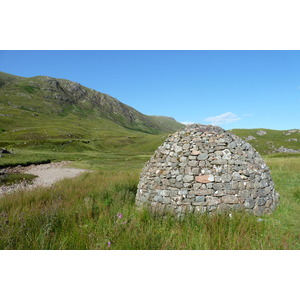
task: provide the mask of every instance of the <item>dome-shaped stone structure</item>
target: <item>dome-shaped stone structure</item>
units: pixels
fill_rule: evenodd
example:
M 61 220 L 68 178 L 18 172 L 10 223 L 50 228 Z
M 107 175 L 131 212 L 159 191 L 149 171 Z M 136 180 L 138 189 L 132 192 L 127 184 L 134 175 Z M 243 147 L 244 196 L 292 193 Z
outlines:
M 169 136 L 161 146 L 156 150 L 154 154 L 144 167 L 141 174 L 135 203 L 139 206 L 149 205 L 153 209 L 160 211 L 169 211 L 177 215 L 181 215 L 187 212 L 210 212 L 214 210 L 237 209 L 244 209 L 258 216 L 273 211 L 278 203 L 279 194 L 275 192 L 269 169 L 257 151 L 249 144 L 230 132 L 216 126 L 193 124 Z

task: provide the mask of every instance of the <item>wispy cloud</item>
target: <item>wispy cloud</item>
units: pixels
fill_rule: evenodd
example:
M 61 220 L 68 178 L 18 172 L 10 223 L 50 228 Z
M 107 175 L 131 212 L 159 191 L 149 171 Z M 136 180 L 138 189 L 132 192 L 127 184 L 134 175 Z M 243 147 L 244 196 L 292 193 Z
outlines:
M 185 122 L 179 122 L 185 125 L 193 124 L 196 122 L 187 121 L 183 121 Z
M 205 121 L 213 125 L 219 125 L 232 123 L 238 121 L 242 119 L 237 115 L 231 112 L 226 112 L 226 113 L 216 116 L 209 117 L 205 119 Z
M 244 114 L 241 116 L 246 117 L 253 117 L 255 115 L 253 114 Z

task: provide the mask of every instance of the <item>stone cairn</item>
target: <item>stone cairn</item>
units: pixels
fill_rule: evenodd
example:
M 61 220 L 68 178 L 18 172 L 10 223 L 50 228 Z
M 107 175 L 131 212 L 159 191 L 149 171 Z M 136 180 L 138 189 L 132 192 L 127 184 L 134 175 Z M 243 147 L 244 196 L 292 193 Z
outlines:
M 186 213 L 198 213 L 211 212 L 215 210 L 242 209 L 253 213 L 258 216 L 272 212 L 278 204 L 279 194 L 275 192 L 269 169 L 259 154 L 252 146 L 235 135 L 217 126 L 192 124 L 168 137 L 145 165 L 141 174 L 136 197 L 136 205 L 141 206 L 149 206 L 152 210 L 161 212 L 168 211 L 178 216 L 182 216 Z

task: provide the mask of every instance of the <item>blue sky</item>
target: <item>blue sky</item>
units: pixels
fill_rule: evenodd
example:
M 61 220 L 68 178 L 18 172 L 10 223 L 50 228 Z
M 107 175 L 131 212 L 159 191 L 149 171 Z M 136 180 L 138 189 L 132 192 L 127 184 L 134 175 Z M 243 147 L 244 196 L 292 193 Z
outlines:
M 300 128 L 300 51 L 148 51 L 66 51 L 0 51 L 0 71 L 27 77 L 42 75 L 72 80 L 101 92 L 106 93 L 131 106 L 144 114 L 172 116 L 178 121 L 218 125 L 226 129 L 237 128 L 259 128 L 282 129 Z

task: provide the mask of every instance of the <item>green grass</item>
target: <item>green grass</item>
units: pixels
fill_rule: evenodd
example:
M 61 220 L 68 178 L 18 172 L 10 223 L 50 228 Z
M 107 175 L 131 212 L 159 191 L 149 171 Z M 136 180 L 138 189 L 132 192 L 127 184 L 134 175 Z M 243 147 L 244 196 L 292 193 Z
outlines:
M 34 178 L 38 177 L 37 176 L 30 174 L 8 174 L 8 175 L 2 178 L 0 176 L 0 186 L 3 185 L 10 185 L 14 183 L 20 182 L 26 180 L 24 181 L 31 182 Z
M 300 249 L 300 225 L 299 221 L 300 205 L 300 190 L 298 185 L 300 178 L 300 160 L 296 158 L 267 158 L 277 190 L 281 195 L 280 205 L 272 215 L 262 217 L 263 222 L 257 222 L 257 217 L 243 213 L 235 212 L 231 218 L 226 214 L 205 215 L 199 216 L 191 215 L 181 220 L 176 219 L 172 216 L 156 216 L 145 210 L 140 211 L 134 206 L 135 194 L 141 168 L 147 157 L 127 157 L 127 163 L 123 162 L 115 157 L 105 157 L 101 162 L 96 159 L 94 164 L 91 158 L 89 165 L 86 161 L 74 163 L 78 166 L 92 167 L 93 173 L 85 173 L 76 178 L 63 180 L 50 189 L 37 189 L 33 191 L 19 192 L 0 199 L 0 249 L 7 249 Z M 120 212 L 123 218 L 117 217 Z
M 259 129 L 233 129 L 232 132 L 238 136 L 244 139 L 251 135 L 256 139 L 248 141 L 260 154 L 264 155 L 272 153 L 277 149 L 282 146 L 289 149 L 300 150 L 300 133 L 298 132 L 292 133 L 287 136 L 288 130 L 281 130 Z M 267 133 L 262 136 L 256 134 L 259 130 L 263 130 Z M 276 153 L 275 155 L 281 156 L 284 155 L 289 155 L 289 153 Z M 296 141 L 292 139 L 298 139 Z M 298 155 L 300 154 L 295 154 Z
M 276 158 L 267 158 L 266 161 L 270 167 L 272 171 L 272 175 L 273 179 L 276 184 L 276 189 L 280 194 L 281 200 L 281 204 L 275 212 L 271 219 L 274 224 L 274 226 L 278 226 L 278 228 L 283 228 L 290 234 L 292 233 L 296 235 L 298 234 L 298 241 L 300 237 L 300 221 L 299 217 L 300 213 L 300 167 L 300 161 L 299 157 L 292 157 Z

